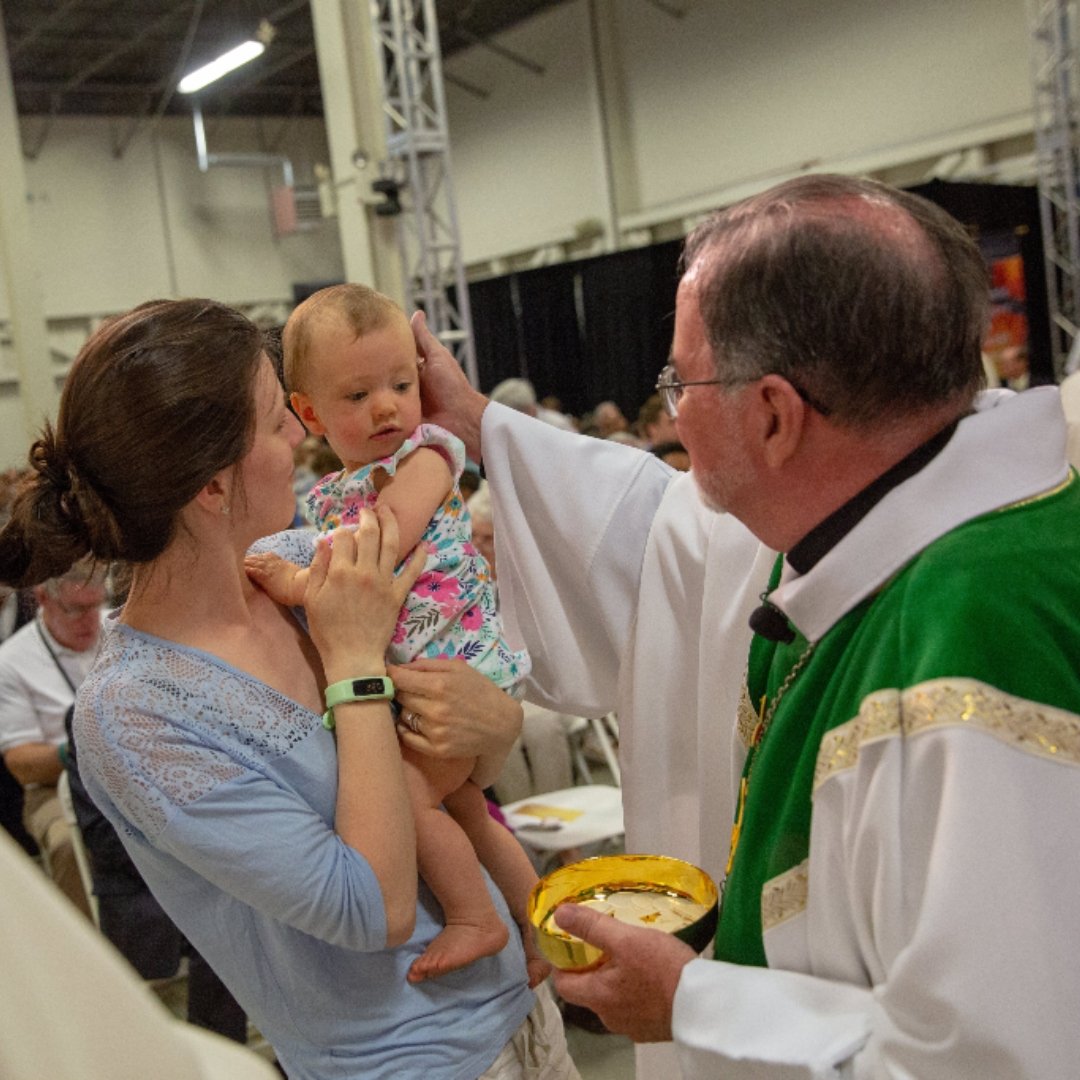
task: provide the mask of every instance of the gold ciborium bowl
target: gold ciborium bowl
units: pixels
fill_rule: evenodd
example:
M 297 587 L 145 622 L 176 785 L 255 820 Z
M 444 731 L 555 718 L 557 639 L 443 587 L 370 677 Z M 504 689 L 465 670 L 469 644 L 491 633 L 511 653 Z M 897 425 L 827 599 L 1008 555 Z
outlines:
M 590 858 L 558 868 L 542 878 L 532 890 L 528 904 L 528 916 L 540 951 L 557 969 L 583 971 L 599 965 L 603 958 L 602 950 L 560 930 L 554 921 L 554 911 L 563 903 L 584 903 L 631 925 L 651 926 L 670 932 L 699 952 L 708 945 L 716 930 L 718 911 L 718 890 L 711 878 L 696 866 L 674 858 L 653 855 L 625 854 Z

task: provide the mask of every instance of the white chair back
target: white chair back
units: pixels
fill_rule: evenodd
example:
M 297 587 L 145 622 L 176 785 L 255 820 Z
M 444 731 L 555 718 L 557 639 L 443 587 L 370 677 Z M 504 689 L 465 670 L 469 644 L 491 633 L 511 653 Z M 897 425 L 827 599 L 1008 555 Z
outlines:
M 100 926 L 98 901 L 93 889 L 93 881 L 87 852 L 75 812 L 71 794 L 69 774 L 66 769 L 61 772 L 57 785 L 57 793 L 64 818 L 69 828 L 74 852 L 81 880 L 87 896 L 95 926 Z

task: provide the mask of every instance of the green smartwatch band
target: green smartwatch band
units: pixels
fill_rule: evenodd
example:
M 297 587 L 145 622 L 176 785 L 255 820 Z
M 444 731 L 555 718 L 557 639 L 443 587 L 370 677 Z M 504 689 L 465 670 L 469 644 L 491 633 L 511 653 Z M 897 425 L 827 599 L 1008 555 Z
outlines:
M 393 698 L 395 691 L 394 685 L 389 677 L 381 676 L 341 680 L 328 686 L 325 692 L 325 698 L 327 709 L 323 716 L 323 726 L 329 730 L 333 730 L 335 726 L 333 708 L 338 705 L 355 701 L 386 700 Z

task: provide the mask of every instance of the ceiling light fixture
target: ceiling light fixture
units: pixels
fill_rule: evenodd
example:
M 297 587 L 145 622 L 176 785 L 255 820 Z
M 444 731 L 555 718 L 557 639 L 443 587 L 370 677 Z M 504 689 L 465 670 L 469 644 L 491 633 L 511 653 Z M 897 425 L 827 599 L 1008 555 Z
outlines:
M 263 19 L 254 38 L 248 40 L 224 53 L 212 61 L 185 76 L 179 83 L 177 88 L 180 93 L 187 94 L 197 92 L 232 71 L 263 54 L 274 33 L 273 27 Z

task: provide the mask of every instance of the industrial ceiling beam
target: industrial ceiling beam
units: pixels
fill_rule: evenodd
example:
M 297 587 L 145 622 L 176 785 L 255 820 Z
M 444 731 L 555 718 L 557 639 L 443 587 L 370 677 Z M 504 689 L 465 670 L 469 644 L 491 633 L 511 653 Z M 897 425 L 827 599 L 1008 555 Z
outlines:
M 9 61 L 14 61 L 22 51 L 45 35 L 54 25 L 61 24 L 74 9 L 78 7 L 81 0 L 68 0 L 43 19 L 32 29 L 11 46 L 9 50 Z
M 475 33 L 464 26 L 459 25 L 455 28 L 458 36 L 472 44 L 485 49 L 508 60 L 537 75 L 544 75 L 546 70 L 543 65 L 511 49 L 492 40 L 488 37 Z

